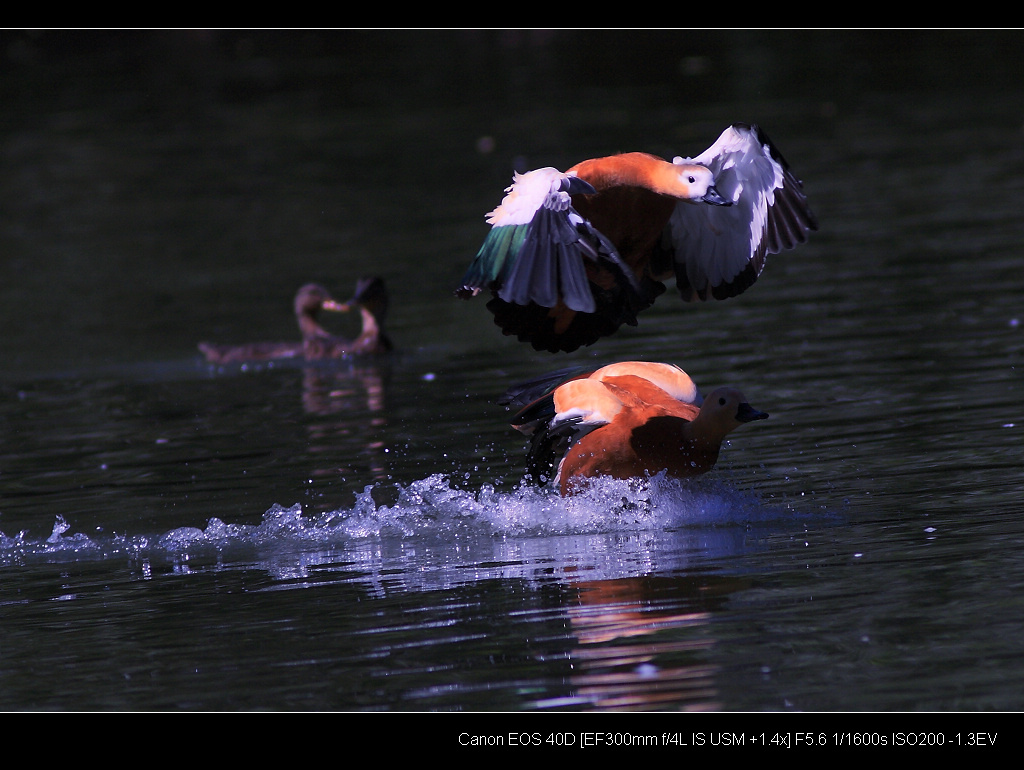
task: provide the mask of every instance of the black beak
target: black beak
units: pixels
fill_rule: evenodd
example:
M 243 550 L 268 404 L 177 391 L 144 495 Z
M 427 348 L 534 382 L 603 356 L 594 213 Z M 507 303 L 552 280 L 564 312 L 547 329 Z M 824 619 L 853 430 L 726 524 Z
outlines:
M 738 410 L 736 416 L 738 422 L 744 423 L 768 418 L 769 414 L 754 408 L 748 403 L 744 402 L 739 404 Z
M 561 182 L 560 191 L 569 193 L 570 195 L 583 194 L 591 195 L 597 192 L 595 188 L 587 182 L 575 176 L 568 176 Z
M 732 205 L 732 201 L 728 200 L 722 196 L 714 185 L 710 185 L 701 200 L 709 204 L 713 205 L 728 206 Z

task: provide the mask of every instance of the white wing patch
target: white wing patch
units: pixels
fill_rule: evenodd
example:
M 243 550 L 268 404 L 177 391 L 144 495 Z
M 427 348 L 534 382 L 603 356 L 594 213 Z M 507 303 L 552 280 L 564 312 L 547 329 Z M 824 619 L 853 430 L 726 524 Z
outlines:
M 543 207 L 564 210 L 570 206 L 571 198 L 568 194 L 559 191 L 562 182 L 568 175 L 552 167 L 545 167 L 522 174 L 514 173 L 513 184 L 504 190 L 507 194 L 496 208 L 487 214 L 486 221 L 493 226 L 501 226 L 529 224 L 538 210 Z

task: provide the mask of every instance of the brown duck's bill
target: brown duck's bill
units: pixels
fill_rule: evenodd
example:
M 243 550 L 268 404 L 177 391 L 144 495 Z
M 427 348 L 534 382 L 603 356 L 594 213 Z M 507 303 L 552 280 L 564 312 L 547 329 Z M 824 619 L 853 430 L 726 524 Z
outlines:
M 712 205 L 725 206 L 729 206 L 733 205 L 733 201 L 727 199 L 722 196 L 714 185 L 710 185 L 705 194 L 701 199 L 704 202 Z
M 743 423 L 768 418 L 770 414 L 753 408 L 749 403 L 740 403 L 736 416 L 736 420 Z

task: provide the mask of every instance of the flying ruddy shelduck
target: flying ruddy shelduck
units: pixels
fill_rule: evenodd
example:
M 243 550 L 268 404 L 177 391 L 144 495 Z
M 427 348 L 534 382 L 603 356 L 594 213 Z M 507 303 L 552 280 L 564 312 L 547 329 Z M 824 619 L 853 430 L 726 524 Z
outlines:
M 741 294 L 755 282 L 764 267 L 767 255 L 793 248 L 818 227 L 799 180 L 759 126 L 736 123 L 726 129 L 712 146 L 694 158 L 676 157 L 670 162 L 646 153 L 631 152 L 583 161 L 564 172 L 548 167 L 516 175 L 501 204 L 486 216 L 492 228 L 455 293 L 465 299 L 487 290 L 493 295 L 487 306 L 506 335 L 514 335 L 539 350 L 571 351 L 615 332 L 622 324 L 637 325 L 637 315 L 665 291 L 664 281 L 674 276 L 683 300 L 723 299 Z

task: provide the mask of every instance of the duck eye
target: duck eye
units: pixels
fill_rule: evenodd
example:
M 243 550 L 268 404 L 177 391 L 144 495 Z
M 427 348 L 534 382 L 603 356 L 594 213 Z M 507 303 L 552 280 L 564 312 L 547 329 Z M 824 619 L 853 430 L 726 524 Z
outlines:
M 691 183 L 691 184 L 696 182 L 696 180 L 694 176 L 691 175 L 687 177 L 689 183 Z
M 720 397 L 719 402 L 719 404 L 724 406 L 726 404 L 726 400 L 724 397 Z

